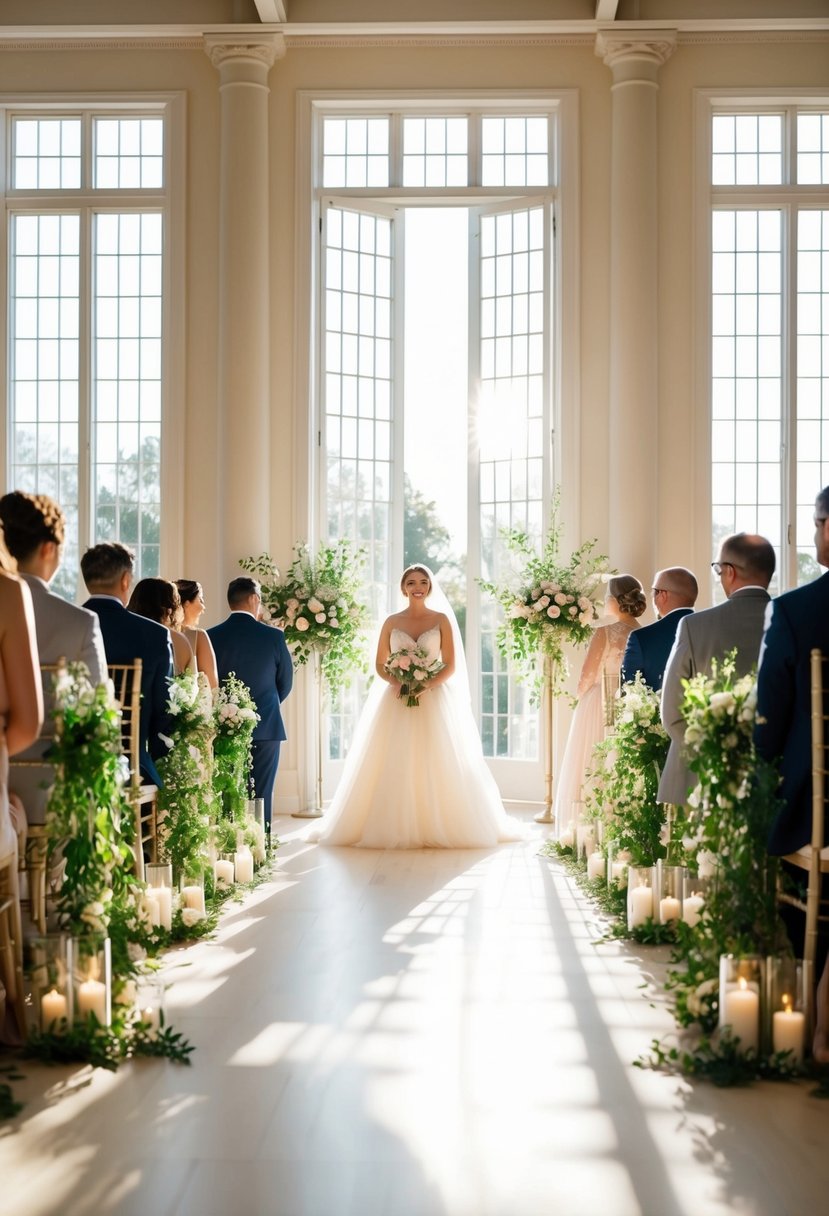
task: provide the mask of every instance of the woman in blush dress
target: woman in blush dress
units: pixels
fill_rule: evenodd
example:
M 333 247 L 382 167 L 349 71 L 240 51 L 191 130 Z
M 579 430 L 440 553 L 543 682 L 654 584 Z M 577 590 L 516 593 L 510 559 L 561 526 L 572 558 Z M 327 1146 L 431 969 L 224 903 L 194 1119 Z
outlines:
M 210 689 L 218 688 L 218 677 L 216 655 L 211 641 L 206 631 L 199 627 L 198 623 L 206 608 L 202 586 L 198 581 L 186 579 L 177 579 L 176 584 L 181 600 L 184 617 L 184 622 L 181 628 L 182 634 L 186 637 L 195 653 L 199 671 L 205 673 Z
M 376 655 L 376 679 L 360 719 L 336 795 L 320 827 L 311 832 L 307 838 L 328 845 L 354 845 L 383 849 L 420 848 L 482 848 L 521 838 L 523 827 L 506 816 L 496 784 L 487 767 L 471 708 L 463 647 L 454 612 L 427 567 L 416 565 L 405 570 L 400 585 L 408 606 L 383 622 Z M 419 695 L 417 706 L 409 706 L 401 685 L 388 674 L 385 666 L 392 653 L 415 646 L 423 650 L 427 666 L 441 659 L 444 665 Z
M 611 578 L 608 583 L 605 605 L 606 614 L 613 618 L 610 624 L 600 626 L 595 630 L 584 660 L 577 690 L 578 702 L 573 717 L 557 782 L 554 809 L 556 828 L 558 835 L 577 816 L 572 805 L 582 801 L 586 774 L 592 764 L 592 749 L 604 736 L 603 684 L 605 676 L 618 677 L 624 653 L 631 630 L 638 628 L 637 619 L 645 610 L 647 602 L 641 583 L 632 575 L 622 574 Z
M 127 607 L 129 611 L 145 617 L 166 626 L 170 634 L 173 653 L 175 675 L 197 672 L 197 661 L 190 642 L 179 630 L 179 625 L 183 618 L 181 602 L 176 584 L 170 580 L 149 577 L 139 580 L 134 587 Z

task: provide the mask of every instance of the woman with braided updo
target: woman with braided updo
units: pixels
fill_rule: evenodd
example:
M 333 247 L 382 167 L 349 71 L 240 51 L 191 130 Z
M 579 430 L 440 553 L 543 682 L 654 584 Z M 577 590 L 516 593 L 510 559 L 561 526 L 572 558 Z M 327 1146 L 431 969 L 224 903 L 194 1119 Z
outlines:
M 613 618 L 612 622 L 596 629 L 584 660 L 577 690 L 578 702 L 572 721 L 556 789 L 554 814 L 558 834 L 578 815 L 572 804 L 582 802 L 586 774 L 592 763 L 592 749 L 604 736 L 603 686 L 606 675 L 617 680 L 630 632 L 638 627 L 637 619 L 645 610 L 647 603 L 642 585 L 633 575 L 623 574 L 612 577 L 608 583 L 605 605 L 606 615 Z

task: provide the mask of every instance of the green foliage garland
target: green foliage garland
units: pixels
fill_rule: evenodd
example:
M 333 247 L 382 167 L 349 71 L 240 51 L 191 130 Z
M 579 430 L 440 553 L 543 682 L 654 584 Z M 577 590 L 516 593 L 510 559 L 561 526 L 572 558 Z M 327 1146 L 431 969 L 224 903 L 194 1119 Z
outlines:
M 232 672 L 220 684 L 216 697 L 214 715 L 215 736 L 213 742 L 214 764 L 214 790 L 221 809 L 216 846 L 221 853 L 235 847 L 236 828 L 244 828 L 252 761 L 252 737 L 259 717 L 248 687 Z
M 160 861 L 170 861 L 177 876 L 198 871 L 207 846 L 210 822 L 215 810 L 213 740 L 215 725 L 211 690 L 203 673 L 179 675 L 169 680 L 168 711 L 172 725 L 168 753 L 157 762 L 163 784 L 158 793 L 158 852 Z

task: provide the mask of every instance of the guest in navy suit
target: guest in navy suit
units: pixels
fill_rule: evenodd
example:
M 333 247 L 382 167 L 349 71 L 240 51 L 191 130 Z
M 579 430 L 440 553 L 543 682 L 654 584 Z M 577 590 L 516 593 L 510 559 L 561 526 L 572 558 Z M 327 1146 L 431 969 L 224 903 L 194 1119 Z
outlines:
M 623 658 L 621 673 L 621 683 L 632 682 L 637 672 L 641 673 L 644 683 L 655 692 L 661 690 L 664 673 L 681 618 L 692 612 L 699 591 L 696 577 L 687 568 L 675 567 L 658 571 L 654 577 L 652 589 L 652 603 L 657 616 L 656 622 L 632 631 L 629 637 Z
M 118 542 L 100 543 L 86 551 L 81 560 L 81 570 L 90 597 L 83 606 L 96 613 L 99 619 L 108 664 L 129 664 L 140 658 L 142 663 L 140 726 L 140 769 L 145 779 L 160 787 L 161 783 L 154 761 L 167 751 L 159 736 L 167 731 L 168 678 L 173 675 L 173 661 L 169 633 L 164 626 L 128 611 L 126 607 L 133 578 L 134 555 L 131 550 Z
M 781 760 L 782 780 L 781 795 L 786 804 L 773 825 L 769 841 L 770 853 L 781 854 L 792 852 L 811 840 L 811 736 L 810 713 L 810 651 L 816 647 L 829 655 L 829 572 L 814 581 L 780 596 L 768 606 L 758 677 L 758 724 L 754 733 L 758 750 L 766 759 Z M 829 566 L 829 485 L 817 497 L 815 508 L 815 540 L 817 561 L 824 566 Z
M 278 765 L 280 745 L 286 738 L 280 705 L 291 691 L 293 680 L 293 665 L 283 632 L 258 620 L 261 604 L 260 583 L 249 577 L 238 577 L 229 584 L 227 595 L 230 614 L 225 621 L 207 631 L 216 655 L 219 681 L 232 672 L 249 687 L 260 718 L 253 733 L 253 783 L 256 796 L 264 798 L 266 830 L 270 833 L 273 787 Z

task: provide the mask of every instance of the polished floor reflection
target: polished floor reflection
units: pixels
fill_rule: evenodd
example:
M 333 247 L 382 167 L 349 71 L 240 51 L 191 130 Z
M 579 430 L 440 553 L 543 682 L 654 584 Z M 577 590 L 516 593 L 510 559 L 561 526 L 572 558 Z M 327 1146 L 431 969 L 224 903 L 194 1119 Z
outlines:
M 125 1066 L 117 1074 L 25 1065 L 26 1081 L 14 1087 L 27 1106 L 17 1121 L 0 1126 L 0 1212 L 24 1216 L 149 1213 L 153 1216 L 636 1216 L 793 1216 L 825 1210 L 828 1178 L 829 1105 L 809 1097 L 809 1086 L 770 1085 L 726 1092 L 635 1069 L 631 1063 L 653 1037 L 671 1031 L 671 1016 L 641 988 L 664 964 L 664 954 L 596 942 L 601 930 L 594 913 L 555 864 L 537 857 L 541 828 L 528 841 L 483 851 L 376 852 L 306 845 L 297 820 L 279 820 L 283 845 L 275 878 L 226 914 L 216 939 L 167 956 L 169 1019 L 197 1045 L 191 1069 L 152 1060 Z

